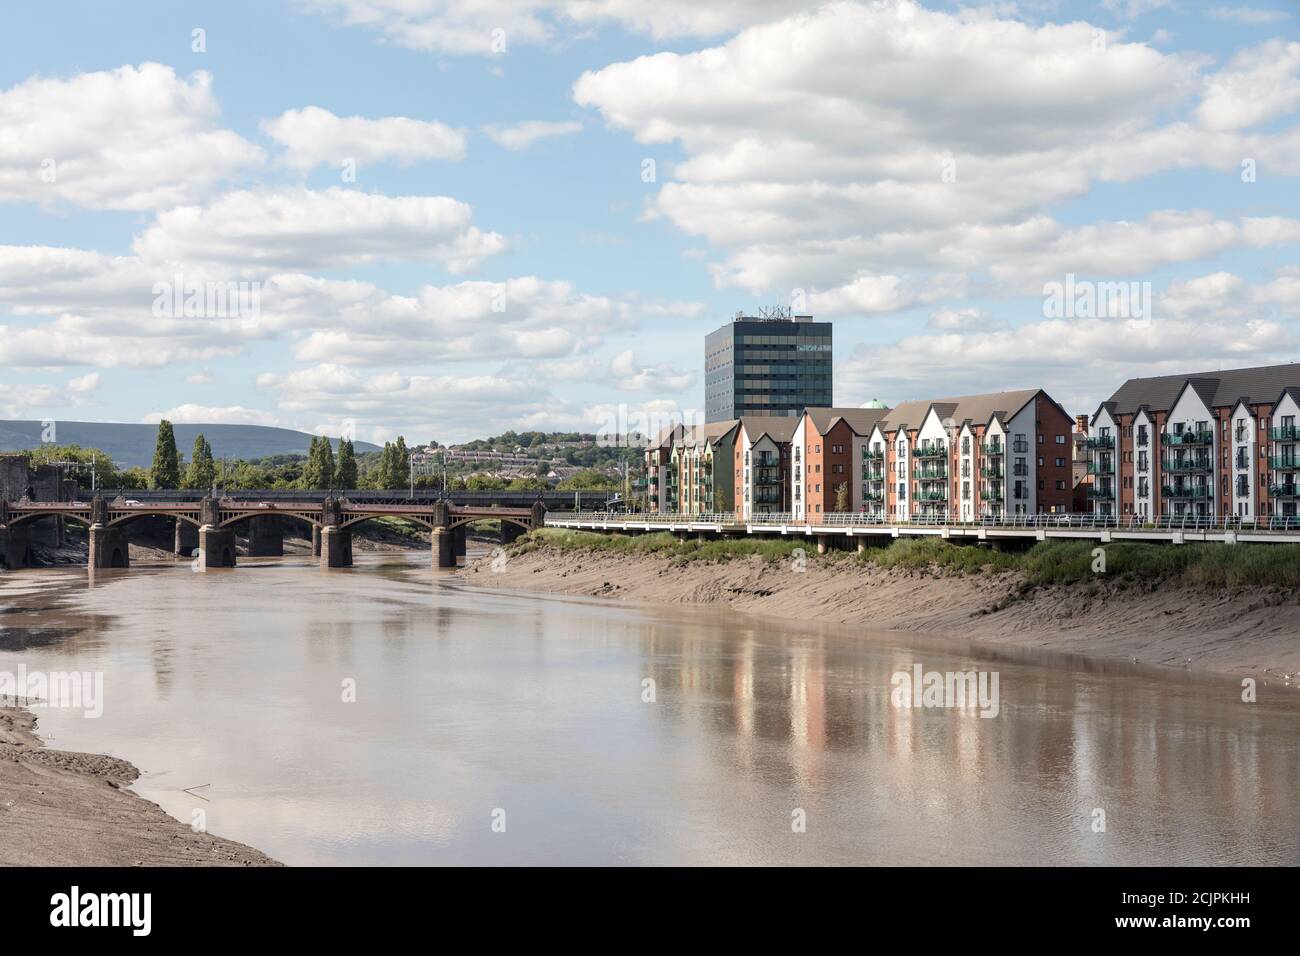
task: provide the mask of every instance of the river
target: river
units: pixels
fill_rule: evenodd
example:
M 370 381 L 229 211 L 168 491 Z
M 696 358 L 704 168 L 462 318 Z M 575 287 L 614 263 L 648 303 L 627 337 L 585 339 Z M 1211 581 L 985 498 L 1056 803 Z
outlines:
M 289 864 L 1296 864 L 1300 859 L 1300 709 L 1282 690 L 1260 687 L 1260 702 L 1244 704 L 1236 681 L 972 646 L 961 641 L 746 618 L 718 608 L 638 607 L 591 599 L 476 590 L 429 566 L 428 554 L 359 554 L 356 568 L 323 572 L 304 557 L 244 560 L 235 570 L 192 573 L 187 563 L 87 574 L 84 569 L 43 569 L 0 575 L 0 670 L 103 672 L 105 705 L 97 720 L 68 709 L 41 708 L 39 727 L 51 747 L 121 755 L 142 769 L 135 790 L 187 823 L 202 809 L 211 832 L 250 844 Z M 994 718 L 952 708 L 906 709 L 891 704 L 891 676 L 920 664 L 924 671 L 996 671 L 1000 702 Z

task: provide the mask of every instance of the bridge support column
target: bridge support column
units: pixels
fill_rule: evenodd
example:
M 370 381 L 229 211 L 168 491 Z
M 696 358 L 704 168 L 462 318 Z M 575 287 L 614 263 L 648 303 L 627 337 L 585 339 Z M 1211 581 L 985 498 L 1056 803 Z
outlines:
M 236 547 L 235 534 L 232 529 L 222 529 L 209 525 L 204 525 L 198 530 L 199 550 L 199 570 L 205 571 L 211 568 L 232 568 L 236 566 Z
M 179 556 L 192 557 L 199 544 L 198 529 L 188 521 L 177 518 L 175 522 L 174 539 L 174 553 Z
M 468 524 L 463 524 L 451 530 L 452 540 L 453 558 L 464 558 L 467 554 Z
M 457 564 L 452 539 L 452 532 L 446 528 L 439 527 L 433 529 L 431 535 L 431 547 L 433 566 L 439 568 L 454 568 Z
M 321 556 L 321 531 L 320 527 L 312 524 L 311 533 L 312 553 L 315 558 Z
M 129 568 L 129 545 L 127 535 L 123 528 L 112 528 L 97 524 L 90 526 L 88 534 L 88 566 L 95 569 L 110 568 Z
M 353 563 L 352 546 L 352 535 L 350 531 L 340 529 L 333 525 L 327 525 L 320 531 L 320 565 L 321 569 L 351 567 Z
M 283 529 L 278 519 L 274 515 L 252 517 L 249 521 L 248 552 L 249 557 L 283 556 Z
M 817 551 L 819 555 L 823 555 L 827 553 L 828 547 L 828 540 L 826 535 L 817 535 Z
M 0 527 L 0 566 L 8 570 L 16 570 L 31 567 L 30 540 L 28 530 L 23 526 L 17 527 Z

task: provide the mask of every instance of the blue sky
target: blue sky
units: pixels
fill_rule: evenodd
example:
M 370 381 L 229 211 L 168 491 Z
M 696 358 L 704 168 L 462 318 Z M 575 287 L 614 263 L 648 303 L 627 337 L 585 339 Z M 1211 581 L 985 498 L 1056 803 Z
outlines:
M 1087 411 L 1128 376 L 1293 360 L 1300 299 L 1300 9 L 1292 2 L 1230 7 L 1157 0 L 989 5 L 607 0 L 302 0 L 286 3 L 66 3 L 8 8 L 0 45 L 0 417 L 260 422 L 333 433 L 352 422 L 359 437 L 458 440 L 518 428 L 597 428 L 619 407 L 665 414 L 702 407 L 702 336 L 736 311 L 795 300 L 836 325 L 836 403 L 848 405 L 1041 385 L 1074 411 Z M 153 285 L 177 276 L 209 286 L 243 279 L 261 288 L 256 320 L 156 314 Z M 1042 287 L 1069 274 L 1081 281 L 1150 283 L 1153 314 L 1045 316 Z

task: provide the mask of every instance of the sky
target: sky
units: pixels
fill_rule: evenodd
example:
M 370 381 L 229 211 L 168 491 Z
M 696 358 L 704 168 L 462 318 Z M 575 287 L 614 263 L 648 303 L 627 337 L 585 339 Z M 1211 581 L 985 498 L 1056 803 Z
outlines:
M 230 0 L 220 3 L 68 1 L 5 6 L 0 34 L 0 418 L 270 424 L 367 440 L 460 441 L 513 429 L 599 430 L 703 410 L 703 336 L 738 313 L 780 304 L 834 323 L 837 406 L 1042 386 L 1072 413 L 1090 412 L 1126 378 L 1293 361 L 1300 308 L 1300 4 L 1288 0 L 1233 6 L 1175 0 L 971 4 L 765 0 Z

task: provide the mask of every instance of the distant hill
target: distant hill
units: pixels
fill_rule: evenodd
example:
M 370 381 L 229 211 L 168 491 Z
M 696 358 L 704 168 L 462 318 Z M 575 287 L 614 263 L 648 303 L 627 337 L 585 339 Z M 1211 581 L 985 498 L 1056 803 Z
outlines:
M 295 430 L 266 426 L 227 424 L 174 424 L 177 449 L 188 459 L 198 432 L 204 434 L 216 457 L 251 459 L 280 454 L 307 453 L 312 435 Z M 121 467 L 151 466 L 158 427 L 154 424 L 145 424 L 56 421 L 57 444 L 74 444 L 102 449 Z M 17 451 L 40 445 L 43 427 L 40 421 L 0 420 L 0 451 Z M 356 440 L 354 446 L 357 453 L 382 450 L 372 444 Z

